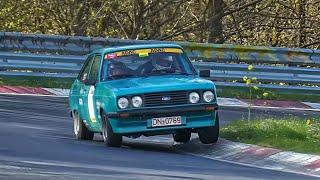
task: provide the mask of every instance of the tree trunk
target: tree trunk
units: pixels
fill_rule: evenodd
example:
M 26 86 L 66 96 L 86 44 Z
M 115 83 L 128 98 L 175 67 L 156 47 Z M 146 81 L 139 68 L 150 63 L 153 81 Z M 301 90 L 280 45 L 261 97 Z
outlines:
M 305 30 L 306 20 L 306 0 L 299 0 L 298 3 L 299 3 L 298 6 L 299 10 L 298 8 L 299 14 L 299 39 L 298 46 L 301 47 L 305 44 L 306 40 L 306 34 Z
M 223 32 L 222 17 L 223 19 L 222 12 L 224 7 L 224 3 L 223 0 L 209 0 L 208 4 L 209 8 L 209 31 L 208 42 L 211 43 L 215 43 L 222 44 L 224 41 Z

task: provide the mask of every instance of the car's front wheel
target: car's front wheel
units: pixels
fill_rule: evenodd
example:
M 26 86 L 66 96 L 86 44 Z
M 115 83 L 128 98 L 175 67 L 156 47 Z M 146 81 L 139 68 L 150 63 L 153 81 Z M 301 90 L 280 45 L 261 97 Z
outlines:
M 109 121 L 107 117 L 103 112 L 101 116 L 102 120 L 102 134 L 104 142 L 107 146 L 112 147 L 120 147 L 122 144 L 122 136 L 120 135 L 114 134 L 111 126 Z
M 216 143 L 218 141 L 219 135 L 219 119 L 218 112 L 216 115 L 215 124 L 214 126 L 202 128 L 198 130 L 198 135 L 200 140 L 203 144 L 207 144 Z
M 73 117 L 74 133 L 77 139 L 80 140 L 92 140 L 94 136 L 94 133 L 87 129 L 86 125 L 84 123 L 81 119 L 78 112 L 76 111 L 75 111 L 72 116 Z

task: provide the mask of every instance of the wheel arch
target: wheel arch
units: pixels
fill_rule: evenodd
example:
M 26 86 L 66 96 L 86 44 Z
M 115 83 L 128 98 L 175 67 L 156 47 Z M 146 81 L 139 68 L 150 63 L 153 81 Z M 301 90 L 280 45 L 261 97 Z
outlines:
M 74 113 L 78 111 L 77 109 L 72 109 L 73 110 L 70 110 L 69 114 L 71 115 L 69 116 L 73 118 L 74 117 Z

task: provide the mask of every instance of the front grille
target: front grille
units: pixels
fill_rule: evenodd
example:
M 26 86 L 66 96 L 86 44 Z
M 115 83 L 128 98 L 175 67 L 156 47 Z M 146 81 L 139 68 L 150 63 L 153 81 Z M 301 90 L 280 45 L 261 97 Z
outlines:
M 147 107 L 163 106 L 172 105 L 178 105 L 187 104 L 188 102 L 188 93 L 185 91 L 174 91 L 170 92 L 166 92 L 154 93 L 145 94 L 144 97 L 144 106 Z

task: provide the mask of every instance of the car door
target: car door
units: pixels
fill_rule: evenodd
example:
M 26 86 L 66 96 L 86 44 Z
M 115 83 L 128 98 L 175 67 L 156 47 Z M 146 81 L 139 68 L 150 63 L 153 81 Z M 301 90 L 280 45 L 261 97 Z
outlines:
M 97 54 L 93 56 L 93 60 L 88 77 L 88 79 L 84 82 L 91 82 L 89 83 L 84 83 L 82 98 L 84 106 L 83 107 L 83 111 L 84 115 L 83 117 L 86 121 L 86 122 L 92 129 L 99 128 L 100 124 L 97 120 L 96 100 L 94 95 L 95 89 L 95 85 L 98 81 L 98 75 L 100 67 L 100 65 L 101 55 Z
M 78 77 L 77 82 L 76 84 L 75 82 L 74 88 L 77 92 L 78 96 L 78 111 L 81 118 L 86 124 L 87 122 L 86 106 L 85 101 L 85 94 L 89 93 L 87 92 L 88 90 L 85 84 L 85 82 L 89 79 L 89 75 L 92 64 L 93 63 L 94 55 L 90 55 L 87 59 Z

